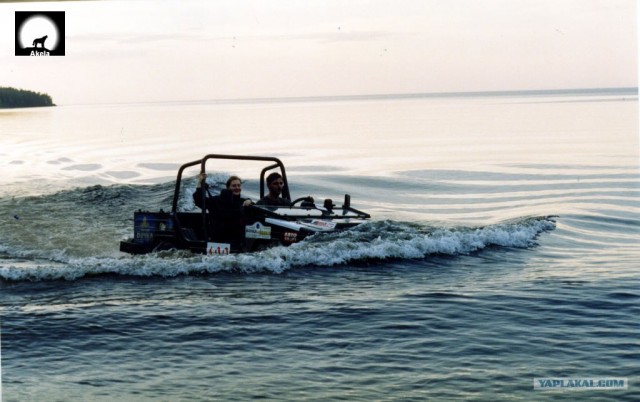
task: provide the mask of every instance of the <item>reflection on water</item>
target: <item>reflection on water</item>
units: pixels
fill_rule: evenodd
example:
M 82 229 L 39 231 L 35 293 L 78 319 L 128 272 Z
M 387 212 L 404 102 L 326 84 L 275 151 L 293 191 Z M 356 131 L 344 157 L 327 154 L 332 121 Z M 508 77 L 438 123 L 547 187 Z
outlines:
M 582 97 L 546 97 L 526 98 L 511 97 L 385 99 L 321 102 L 210 104 L 151 104 L 96 106 L 74 106 L 43 109 L 25 109 L 19 113 L 0 111 L 0 165 L 7 174 L 0 178 L 0 184 L 39 178 L 71 180 L 88 177 L 99 183 L 120 182 L 145 183 L 171 178 L 175 167 L 209 153 L 266 155 L 281 157 L 292 172 L 313 174 L 330 170 L 339 174 L 385 176 L 404 171 L 441 169 L 511 171 L 519 164 L 593 166 L 633 166 L 637 163 L 638 137 L 637 101 L 627 101 L 624 96 L 588 96 L 589 102 L 578 102 Z
M 535 394 L 530 383 L 535 376 L 633 376 L 637 371 L 638 270 L 640 235 L 640 180 L 638 176 L 638 100 L 624 100 L 628 95 L 601 93 L 568 96 L 365 99 L 296 102 L 123 105 L 57 108 L 0 113 L 0 271 L 4 397 L 14 400 L 243 400 L 259 398 L 274 400 L 363 400 L 556 399 L 570 401 L 587 395 L 608 400 L 640 400 L 636 387 L 624 392 Z M 118 241 L 133 234 L 133 210 L 169 208 L 172 202 L 176 169 L 180 164 L 201 158 L 206 153 L 260 154 L 281 157 L 288 169 L 292 195 L 337 199 L 351 193 L 353 207 L 372 213 L 372 222 L 349 232 L 313 238 L 291 247 L 220 258 L 168 251 L 142 257 L 118 253 Z M 255 197 L 258 178 L 236 166 L 218 166 L 208 179 L 219 188 L 230 172 L 244 176 L 243 194 Z M 179 207 L 194 208 L 192 196 L 198 168 L 186 175 Z

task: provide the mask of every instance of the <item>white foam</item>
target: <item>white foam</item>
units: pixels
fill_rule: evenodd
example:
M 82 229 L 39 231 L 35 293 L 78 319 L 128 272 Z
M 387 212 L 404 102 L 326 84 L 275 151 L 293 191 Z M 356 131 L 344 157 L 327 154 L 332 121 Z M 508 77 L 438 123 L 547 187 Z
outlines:
M 555 228 L 555 222 L 547 218 L 528 218 L 516 222 L 499 224 L 478 228 L 446 228 L 432 229 L 388 221 L 371 222 L 350 231 L 326 235 L 316 235 L 306 241 L 287 247 L 278 247 L 255 253 L 223 256 L 194 255 L 183 251 L 164 252 L 140 256 L 71 258 L 59 253 L 48 260 L 38 258 L 22 263 L 15 263 L 15 258 L 30 258 L 23 253 L 19 256 L 5 249 L 1 251 L 9 256 L 14 263 L 0 266 L 0 278 L 13 281 L 30 280 L 34 281 L 53 280 L 73 280 L 88 276 L 111 274 L 143 277 L 148 276 L 172 277 L 180 275 L 234 272 L 252 273 L 257 272 L 281 273 L 293 268 L 308 266 L 332 266 L 368 260 L 405 259 L 418 259 L 438 254 L 451 255 L 466 255 L 491 246 L 525 248 L 535 246 L 537 235 Z

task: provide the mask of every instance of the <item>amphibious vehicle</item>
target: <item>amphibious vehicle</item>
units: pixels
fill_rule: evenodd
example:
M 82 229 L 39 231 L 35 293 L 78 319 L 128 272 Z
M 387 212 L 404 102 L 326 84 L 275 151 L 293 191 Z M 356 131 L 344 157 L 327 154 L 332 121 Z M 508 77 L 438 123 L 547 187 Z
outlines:
M 170 212 L 163 211 L 153 212 L 139 210 L 134 213 L 134 237 L 120 242 L 120 251 L 132 254 L 141 254 L 170 249 L 189 250 L 194 253 L 213 254 L 224 254 L 259 251 L 270 247 L 282 245 L 287 246 L 301 241 L 314 233 L 340 231 L 354 227 L 370 219 L 370 215 L 351 207 L 350 195 L 345 194 L 343 204 L 337 207 L 331 199 L 326 199 L 321 203 L 316 203 L 312 197 L 308 196 L 292 199 L 284 165 L 278 158 L 261 156 L 245 156 L 214 154 L 208 154 L 201 159 L 186 163 L 179 168 Z M 207 163 L 214 160 L 224 160 L 233 161 L 235 167 L 240 162 L 252 161 L 251 165 L 263 166 L 258 175 L 260 199 L 265 196 L 265 176 L 274 171 L 281 174 L 283 182 L 282 197 L 292 201 L 285 206 L 252 205 L 244 207 L 239 211 L 223 201 L 228 196 L 223 189 L 218 197 L 219 201 L 214 206 L 190 212 L 179 211 L 178 207 L 183 181 L 183 174 L 186 169 L 199 166 L 201 173 L 207 174 Z M 203 201 L 198 205 L 206 205 L 204 198 L 212 195 L 210 187 L 206 192 L 201 190 Z M 226 219 L 233 215 L 241 219 Z

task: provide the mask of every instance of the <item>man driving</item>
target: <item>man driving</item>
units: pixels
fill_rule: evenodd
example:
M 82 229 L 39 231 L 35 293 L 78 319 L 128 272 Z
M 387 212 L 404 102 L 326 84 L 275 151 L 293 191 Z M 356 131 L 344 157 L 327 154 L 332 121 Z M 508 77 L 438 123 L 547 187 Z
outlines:
M 267 186 L 270 192 L 257 202 L 258 205 L 277 206 L 290 206 L 290 200 L 286 198 L 280 197 L 284 187 L 284 182 L 281 174 L 276 172 L 272 172 L 266 179 Z

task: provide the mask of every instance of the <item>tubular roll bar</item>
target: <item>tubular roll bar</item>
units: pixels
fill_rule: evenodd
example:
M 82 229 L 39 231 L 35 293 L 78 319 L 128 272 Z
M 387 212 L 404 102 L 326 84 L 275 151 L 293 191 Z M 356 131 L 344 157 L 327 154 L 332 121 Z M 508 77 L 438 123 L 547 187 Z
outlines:
M 177 205 L 179 197 L 180 191 L 181 181 L 183 172 L 186 168 L 194 166 L 200 164 L 202 160 L 197 160 L 195 161 L 189 162 L 185 164 L 180 167 L 178 172 L 176 182 L 172 206 L 172 214 L 175 214 L 177 211 Z
M 181 166 L 178 172 L 176 182 L 172 207 L 172 214 L 176 215 L 182 177 L 184 169 L 201 164 L 200 173 L 206 173 L 206 162 L 210 159 L 237 160 L 273 162 L 273 164 L 262 169 L 260 176 L 260 198 L 264 197 L 264 177 L 266 172 L 279 167 L 282 177 L 284 183 L 283 194 L 285 198 L 291 199 L 286 173 L 284 165 L 279 159 L 274 157 L 254 156 L 243 156 L 216 154 L 208 154 L 201 159 L 189 162 Z M 208 232 L 206 216 L 206 192 L 202 190 L 202 215 L 204 238 L 208 238 Z

